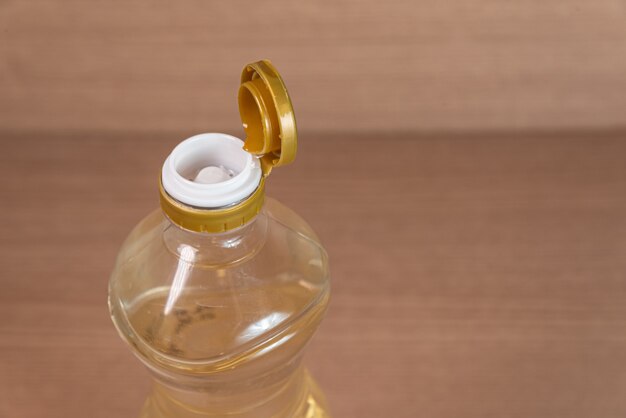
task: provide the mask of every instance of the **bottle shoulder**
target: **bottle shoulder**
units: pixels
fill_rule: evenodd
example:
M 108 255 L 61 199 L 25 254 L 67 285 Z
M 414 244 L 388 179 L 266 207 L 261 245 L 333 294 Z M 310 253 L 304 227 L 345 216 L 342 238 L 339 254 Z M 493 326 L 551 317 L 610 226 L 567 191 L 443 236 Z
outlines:
M 178 260 L 182 257 L 181 247 L 193 247 L 195 254 L 194 264 L 198 267 L 214 268 L 219 265 L 226 267 L 247 262 L 252 258 L 281 256 L 280 252 L 284 251 L 288 255 L 293 255 L 299 251 L 312 257 L 318 256 L 326 265 L 328 256 L 318 236 L 309 224 L 294 211 L 275 199 L 267 197 L 266 202 L 254 225 L 245 231 L 222 234 L 208 234 L 185 231 L 170 222 L 160 209 L 153 210 L 136 224 L 125 239 L 117 255 L 116 268 L 121 265 L 144 258 L 143 263 L 154 260 L 155 255 L 165 258 L 164 251 L 169 251 L 172 257 Z M 207 265 L 202 265 L 203 252 L 214 255 L 207 261 Z
M 274 198 L 266 197 L 266 201 L 264 211 L 276 222 L 296 233 L 301 234 L 316 243 L 321 247 L 323 247 L 319 238 L 313 229 L 303 218 L 290 208 Z

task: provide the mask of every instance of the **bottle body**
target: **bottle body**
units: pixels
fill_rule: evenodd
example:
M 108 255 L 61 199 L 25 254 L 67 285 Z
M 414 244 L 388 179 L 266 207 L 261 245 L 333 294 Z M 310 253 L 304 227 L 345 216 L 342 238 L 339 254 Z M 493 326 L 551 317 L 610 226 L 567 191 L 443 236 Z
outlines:
M 303 350 L 317 328 L 325 312 L 329 297 L 329 279 L 327 257 L 316 236 L 304 221 L 287 208 L 272 199 L 267 199 L 263 209 L 252 221 L 236 229 L 216 234 L 199 233 L 186 230 L 172 223 L 159 211 L 155 211 L 136 226 L 121 249 L 110 281 L 109 302 L 112 319 L 120 333 L 151 372 L 155 381 L 154 387 L 144 406 L 141 417 L 154 418 L 223 416 L 245 418 L 329 417 L 323 396 L 301 364 Z

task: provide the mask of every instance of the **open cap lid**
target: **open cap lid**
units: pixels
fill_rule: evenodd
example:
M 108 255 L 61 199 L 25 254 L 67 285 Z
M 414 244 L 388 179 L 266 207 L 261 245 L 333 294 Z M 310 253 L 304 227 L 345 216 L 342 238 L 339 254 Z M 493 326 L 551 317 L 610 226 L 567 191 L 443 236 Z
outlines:
M 242 72 L 238 98 L 240 115 L 246 135 L 244 150 L 259 157 L 264 178 L 268 176 L 273 167 L 289 164 L 295 159 L 297 147 L 297 133 L 295 117 L 292 104 L 285 85 L 279 73 L 269 60 L 263 60 L 246 65 Z

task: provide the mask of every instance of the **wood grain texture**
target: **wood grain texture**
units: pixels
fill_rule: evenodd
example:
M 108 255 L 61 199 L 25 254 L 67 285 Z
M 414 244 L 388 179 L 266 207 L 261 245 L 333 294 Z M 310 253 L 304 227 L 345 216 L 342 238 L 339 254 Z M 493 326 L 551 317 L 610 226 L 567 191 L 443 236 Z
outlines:
M 417 418 L 587 417 L 620 418 L 626 416 L 626 165 L 626 133 L 541 136 L 411 137 L 303 136 L 299 157 L 295 165 L 274 172 L 268 191 L 314 224 L 330 254 L 334 293 L 328 317 L 311 345 L 306 360 L 327 393 L 336 418 Z M 115 255 L 128 230 L 157 203 L 156 176 L 163 159 L 180 138 L 147 135 L 4 136 L 0 156 L 0 190 L 2 197 L 0 255 L 0 417 L 135 417 L 149 388 L 149 376 L 116 334 L 106 308 L 106 285 Z M 376 152 L 383 140 L 388 153 Z
M 168 2 L 143 0 L 92 2 L 77 0 L 0 1 L 0 129 L 16 131 L 63 131 L 120 130 L 124 131 L 231 130 L 239 126 L 236 99 L 239 73 L 245 63 L 261 58 L 272 58 L 283 74 L 295 100 L 300 126 L 305 131 L 337 132 L 408 131 L 587 128 L 626 126 L 626 4 L 621 0 L 532 0 L 513 2 L 490 0 L 459 0 L 440 2 L 353 0 L 326 0 L 311 2 L 233 0 Z

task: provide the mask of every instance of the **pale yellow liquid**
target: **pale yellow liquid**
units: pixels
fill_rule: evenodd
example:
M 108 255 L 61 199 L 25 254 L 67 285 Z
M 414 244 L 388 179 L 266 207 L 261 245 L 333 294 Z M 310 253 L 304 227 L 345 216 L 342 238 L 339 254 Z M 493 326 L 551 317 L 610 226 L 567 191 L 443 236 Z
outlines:
M 315 330 L 327 303 L 327 294 L 303 282 L 289 280 L 272 285 L 247 288 L 245 294 L 219 293 L 206 290 L 189 288 L 179 295 L 172 296 L 170 289 L 145 295 L 135 302 L 130 310 L 129 320 L 134 330 L 150 348 L 182 364 L 190 373 L 236 369 L 244 370 L 247 363 L 253 363 L 257 369 L 267 363 L 266 369 L 278 368 L 296 353 Z M 307 372 L 299 367 L 281 388 L 282 395 L 274 397 L 271 387 L 250 390 L 243 373 L 240 390 L 230 387 L 228 397 L 254 407 L 233 411 L 232 404 L 212 406 L 213 389 L 196 391 L 193 397 L 193 406 L 180 401 L 179 396 L 166 388 L 157 386 L 147 401 L 142 414 L 145 418 L 181 418 L 210 416 L 214 417 L 329 418 L 323 396 Z M 192 362 L 198 362 L 196 371 Z M 255 410 L 254 404 L 261 405 Z

